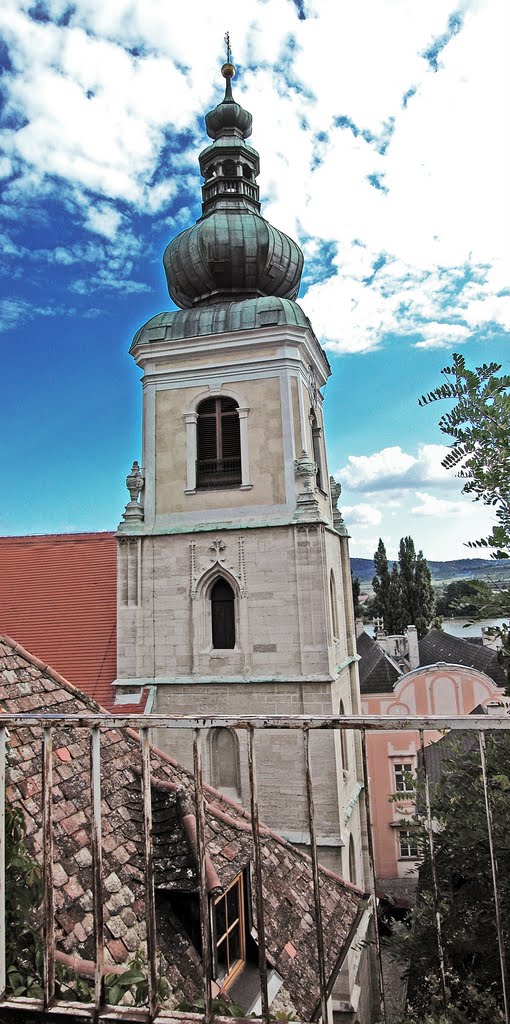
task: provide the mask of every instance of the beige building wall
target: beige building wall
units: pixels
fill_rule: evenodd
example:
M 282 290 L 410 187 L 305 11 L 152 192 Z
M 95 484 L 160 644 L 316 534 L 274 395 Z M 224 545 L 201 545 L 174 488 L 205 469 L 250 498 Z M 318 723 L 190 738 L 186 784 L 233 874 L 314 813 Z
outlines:
M 120 694 L 144 685 L 155 685 L 154 711 L 174 715 L 335 715 L 359 711 L 353 610 L 347 540 L 334 529 L 323 426 L 321 389 L 329 373 L 327 361 L 309 329 L 285 326 L 258 332 L 193 338 L 141 347 L 134 355 L 144 372 L 143 436 L 144 518 L 123 524 L 119 533 L 118 666 L 117 686 Z M 323 730 L 310 736 L 315 798 L 315 819 L 322 863 L 364 886 L 365 855 L 360 814 L 361 766 L 357 736 Z M 265 822 L 305 849 L 309 838 L 302 732 L 257 733 L 257 754 L 260 812 Z M 210 394 L 226 394 L 237 399 L 245 444 L 242 486 L 213 489 L 193 487 L 194 444 L 197 405 Z M 226 743 L 237 755 L 227 774 L 218 767 L 214 733 L 206 741 L 204 765 L 208 782 L 225 785 L 228 792 L 247 806 L 249 798 L 246 734 L 241 731 Z M 217 650 L 212 647 L 210 588 L 219 575 L 225 577 L 234 591 L 236 644 L 233 650 Z M 190 733 L 164 730 L 156 739 L 172 756 L 192 766 Z M 322 468 L 320 490 L 310 467 L 298 465 L 304 450 L 313 463 L 312 408 L 315 416 L 315 452 Z M 355 868 L 348 853 L 351 833 L 355 841 Z
M 280 395 L 280 381 L 278 377 L 269 377 L 259 380 L 229 381 L 228 390 L 241 395 L 249 408 L 248 422 L 252 489 L 248 491 L 235 488 L 222 489 L 200 490 L 192 494 L 185 494 L 187 463 L 185 417 L 194 399 L 204 393 L 204 386 L 158 390 L 156 397 L 156 446 L 155 450 L 156 500 L 157 515 L 217 509 L 224 509 L 227 503 L 230 507 L 283 504 L 286 500 L 285 487 L 282 413 Z

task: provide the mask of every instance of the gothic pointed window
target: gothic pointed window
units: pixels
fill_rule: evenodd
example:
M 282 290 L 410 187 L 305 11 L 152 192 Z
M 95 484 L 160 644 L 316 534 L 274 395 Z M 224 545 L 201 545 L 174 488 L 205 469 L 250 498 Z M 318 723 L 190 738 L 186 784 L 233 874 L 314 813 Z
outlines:
M 233 398 L 219 396 L 207 399 L 200 404 L 197 411 L 197 453 L 196 482 L 197 488 L 206 488 L 240 486 L 241 482 L 241 461 L 240 428 L 237 402 Z
M 221 578 L 214 583 L 211 593 L 212 646 L 216 649 L 233 649 L 235 645 L 235 596 L 233 590 L 225 579 Z

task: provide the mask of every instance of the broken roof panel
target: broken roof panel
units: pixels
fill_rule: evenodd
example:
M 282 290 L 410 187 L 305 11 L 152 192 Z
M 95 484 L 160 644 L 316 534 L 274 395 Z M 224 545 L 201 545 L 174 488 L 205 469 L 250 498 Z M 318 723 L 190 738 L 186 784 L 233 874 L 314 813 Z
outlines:
M 141 756 L 137 733 L 129 729 L 105 729 L 102 734 L 101 779 L 102 783 L 103 873 L 105 896 L 105 943 L 109 963 L 124 964 L 145 942 L 145 883 L 140 846 L 142 808 L 140 785 Z M 151 758 L 151 777 L 154 813 L 154 864 L 160 946 L 174 1006 L 184 999 L 192 1003 L 202 996 L 202 970 L 200 954 L 166 899 L 157 896 L 172 891 L 192 895 L 196 890 L 196 856 L 191 834 L 195 823 L 193 779 L 184 768 L 153 747 Z M 94 957 L 90 823 L 89 736 L 87 728 L 54 728 L 54 756 L 53 823 L 56 938 L 58 950 L 90 960 Z M 260 827 L 267 956 L 282 978 L 297 1016 L 311 1020 L 319 1004 L 317 948 L 311 862 L 309 858 L 264 826 Z M 5 713 L 56 713 L 62 715 L 98 712 L 97 704 L 8 638 L 0 639 L 0 705 Z M 251 822 L 245 811 L 210 787 L 206 787 L 206 861 L 210 894 L 226 887 L 249 866 L 252 856 Z M 27 825 L 27 845 L 31 855 L 40 858 L 42 843 L 41 794 L 41 728 L 10 729 L 8 798 L 22 809 Z M 321 869 L 321 894 L 327 975 L 333 981 L 365 905 L 361 891 L 325 869 Z M 252 919 L 256 927 L 256 902 L 252 891 Z

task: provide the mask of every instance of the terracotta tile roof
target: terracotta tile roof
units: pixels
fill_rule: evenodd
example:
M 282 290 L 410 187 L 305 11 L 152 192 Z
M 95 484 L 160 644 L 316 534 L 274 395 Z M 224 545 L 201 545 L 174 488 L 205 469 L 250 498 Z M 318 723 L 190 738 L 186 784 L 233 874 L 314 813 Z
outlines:
M 101 533 L 11 537 L 0 538 L 0 630 L 12 636 L 104 707 L 110 708 L 113 701 L 112 683 L 116 676 L 116 584 L 117 574 L 115 533 Z
M 441 662 L 461 665 L 479 670 L 487 675 L 499 686 L 504 688 L 507 684 L 506 673 L 498 657 L 498 653 L 490 648 L 469 643 L 465 639 L 457 637 L 437 629 L 433 629 L 423 638 L 419 642 L 420 666 L 432 665 Z
M 118 964 L 127 961 L 145 939 L 144 879 L 141 856 L 140 750 L 137 735 L 130 729 L 109 729 L 102 734 L 103 870 L 105 897 L 105 936 L 108 961 Z M 94 957 L 91 884 L 89 755 L 86 729 L 55 728 L 54 743 L 53 830 L 57 950 L 89 960 Z M 309 858 L 264 826 L 260 828 L 268 958 L 283 979 L 284 990 L 297 1016 L 307 1020 L 316 1015 L 319 997 L 311 863 Z M 157 894 L 176 891 L 193 895 L 197 883 L 195 851 L 190 833 L 194 826 L 194 787 L 189 772 L 154 747 L 151 762 L 154 814 L 154 868 Z M 0 708 L 7 713 L 51 713 L 68 714 L 98 711 L 97 704 L 8 638 L 0 638 Z M 206 864 L 210 891 L 227 886 L 250 862 L 252 855 L 251 824 L 245 811 L 213 789 L 206 786 Z M 41 857 L 41 729 L 24 727 L 9 730 L 8 798 L 22 808 L 27 824 L 27 845 L 32 856 Z M 200 955 L 167 901 L 158 898 L 159 944 L 174 1006 L 184 999 L 193 1003 L 202 993 L 202 968 Z M 362 892 L 326 869 L 321 869 L 321 895 L 328 979 L 332 980 L 352 940 L 352 935 L 365 904 Z M 252 893 L 253 921 L 256 926 L 256 903 Z
M 356 644 L 360 660 L 358 664 L 360 683 L 360 692 L 364 694 L 387 693 L 393 692 L 395 684 L 402 676 L 402 674 L 373 638 L 364 631 L 357 637 Z

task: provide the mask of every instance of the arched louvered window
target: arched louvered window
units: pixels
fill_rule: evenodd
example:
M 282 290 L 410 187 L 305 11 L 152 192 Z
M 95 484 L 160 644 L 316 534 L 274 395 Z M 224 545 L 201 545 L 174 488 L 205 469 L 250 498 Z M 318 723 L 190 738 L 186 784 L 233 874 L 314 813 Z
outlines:
M 200 404 L 197 411 L 197 451 L 196 484 L 197 488 L 207 488 L 237 486 L 241 485 L 241 454 L 238 406 L 233 398 L 219 396 L 207 399 Z
M 235 596 L 233 590 L 225 579 L 221 578 L 214 583 L 211 592 L 212 646 L 216 649 L 233 649 L 235 645 Z

